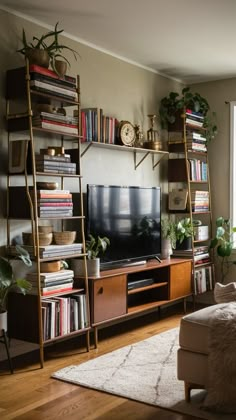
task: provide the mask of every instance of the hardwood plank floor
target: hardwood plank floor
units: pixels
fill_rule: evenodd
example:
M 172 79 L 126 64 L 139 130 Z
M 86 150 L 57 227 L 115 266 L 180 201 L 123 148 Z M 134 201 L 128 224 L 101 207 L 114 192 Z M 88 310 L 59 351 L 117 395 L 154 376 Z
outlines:
M 55 419 L 62 418 L 86 420 L 101 419 L 105 420 L 116 419 L 120 420 L 139 419 L 192 420 L 197 418 L 186 415 L 182 415 L 166 410 L 111 395 L 55 380 L 49 377 L 53 372 L 70 364 L 78 364 L 119 348 L 136 342 L 178 326 L 182 314 L 182 309 L 175 305 L 174 309 L 177 314 L 173 314 L 173 309 L 162 309 L 163 316 L 159 321 L 157 314 L 149 314 L 142 318 L 137 318 L 99 331 L 99 342 L 98 349 L 91 348 L 90 352 L 86 352 L 85 337 L 81 337 L 56 344 L 45 349 L 45 365 L 43 369 L 40 368 L 38 354 L 29 354 L 13 360 L 14 374 L 9 373 L 7 363 L 0 363 L 0 419 L 22 419 L 26 420 Z

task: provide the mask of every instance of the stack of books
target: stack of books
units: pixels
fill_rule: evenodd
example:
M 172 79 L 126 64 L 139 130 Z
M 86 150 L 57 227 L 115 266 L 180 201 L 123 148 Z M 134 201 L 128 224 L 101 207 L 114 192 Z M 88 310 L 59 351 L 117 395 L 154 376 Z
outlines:
M 42 296 L 47 296 L 56 293 L 61 293 L 67 291 L 72 290 L 73 286 L 74 274 L 73 270 L 68 270 L 64 269 L 66 270 L 61 270 L 57 272 L 40 273 L 40 290 Z M 37 272 L 27 273 L 27 280 L 32 284 L 32 288 L 30 291 L 31 294 L 38 294 L 38 276 Z
M 51 173 L 77 174 L 76 173 L 76 163 L 72 163 L 71 160 L 71 156 L 69 155 L 58 155 L 52 156 L 47 154 L 43 154 L 39 153 L 41 154 L 35 154 L 36 167 L 36 171 L 40 172 Z
M 32 120 L 33 126 L 43 128 L 48 130 L 52 130 L 61 132 L 62 133 L 74 135 L 78 135 L 78 118 L 76 117 L 63 115 L 59 113 L 55 113 L 43 112 L 43 111 L 38 115 L 33 116 Z
M 77 293 L 66 296 L 62 296 L 47 298 L 42 299 L 42 307 L 43 329 L 43 336 L 44 340 L 52 339 L 56 337 L 65 335 L 78 330 L 86 328 L 89 326 L 88 313 L 87 315 L 86 295 L 83 293 Z
M 186 250 L 182 250 L 174 249 L 173 252 L 173 257 L 189 258 L 193 259 L 195 265 L 199 265 L 209 263 L 210 261 L 210 257 L 209 253 L 208 246 L 197 246 L 192 250 L 193 249 Z
M 71 76 L 65 75 L 63 78 L 58 76 L 55 72 L 49 69 L 33 64 L 29 65 L 30 79 L 30 85 L 32 90 L 35 90 L 43 93 L 47 93 L 56 96 L 60 97 L 62 99 L 68 100 L 72 102 L 78 102 L 78 94 L 76 88 L 76 78 Z
M 187 131 L 186 134 L 187 147 L 189 151 L 201 152 L 205 153 L 207 152 L 206 139 L 201 133 L 194 131 Z
M 39 246 L 39 255 L 40 259 L 47 258 L 58 258 L 62 259 L 65 258 L 69 258 L 69 256 L 73 256 L 74 257 L 81 254 L 83 249 L 82 244 L 83 243 L 72 243 L 74 244 L 64 245 L 56 245 Z M 7 247 L 7 252 L 10 256 L 14 256 L 14 257 L 18 255 L 15 246 L 12 245 Z M 34 258 L 35 256 L 34 247 L 30 245 L 22 245 L 22 247 L 26 249 L 31 257 Z
M 39 217 L 58 216 L 68 217 L 73 216 L 73 206 L 72 195 L 69 190 L 61 190 L 57 189 L 51 190 L 45 190 L 37 190 L 38 210 Z
M 204 116 L 201 113 L 193 111 L 189 109 L 186 109 L 186 124 L 188 124 L 192 126 L 199 127 L 203 127 L 204 120 Z
M 191 191 L 191 201 L 192 211 L 195 212 L 202 212 L 209 211 L 209 191 L 208 191 L 195 190 Z

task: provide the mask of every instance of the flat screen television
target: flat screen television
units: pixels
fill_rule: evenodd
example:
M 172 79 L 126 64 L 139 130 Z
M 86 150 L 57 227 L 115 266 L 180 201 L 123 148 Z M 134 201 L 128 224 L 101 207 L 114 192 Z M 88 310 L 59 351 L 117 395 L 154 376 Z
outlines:
M 107 249 L 104 255 L 100 255 L 101 261 L 101 268 L 103 269 L 141 262 L 155 257 L 159 257 L 161 253 L 161 187 L 118 186 L 106 185 L 97 185 L 87 184 L 87 225 L 86 234 L 96 236 L 107 236 L 110 240 L 110 245 Z

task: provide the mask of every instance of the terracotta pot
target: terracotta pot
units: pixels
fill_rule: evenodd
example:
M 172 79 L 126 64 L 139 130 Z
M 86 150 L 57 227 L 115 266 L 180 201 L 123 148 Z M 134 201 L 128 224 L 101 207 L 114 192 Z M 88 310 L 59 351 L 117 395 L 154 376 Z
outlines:
M 4 329 L 6 333 L 7 331 L 7 311 L 3 312 L 1 312 L 0 315 L 0 337 L 2 333 L 3 328 Z
M 66 73 L 67 69 L 67 63 L 64 61 L 59 60 L 55 60 L 54 66 L 56 71 L 59 76 L 64 77 Z
M 26 52 L 26 56 L 29 60 L 29 64 L 34 64 L 47 68 L 49 67 L 50 58 L 47 51 L 43 49 L 34 49 L 29 48 Z

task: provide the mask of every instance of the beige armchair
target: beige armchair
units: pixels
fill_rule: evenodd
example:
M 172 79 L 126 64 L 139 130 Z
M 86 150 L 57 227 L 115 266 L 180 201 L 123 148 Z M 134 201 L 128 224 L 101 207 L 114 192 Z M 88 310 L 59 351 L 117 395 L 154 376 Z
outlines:
M 177 370 L 178 379 L 184 381 L 185 387 L 185 397 L 186 401 L 190 401 L 190 395 L 191 389 L 197 388 L 204 389 L 207 383 L 208 361 L 208 350 L 209 328 L 209 321 L 215 310 L 226 305 L 222 302 L 221 304 L 213 305 L 184 316 L 181 321 L 180 328 L 179 341 L 180 347 L 178 351 Z

